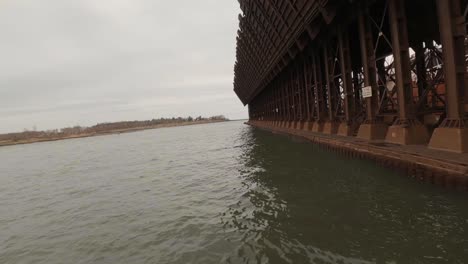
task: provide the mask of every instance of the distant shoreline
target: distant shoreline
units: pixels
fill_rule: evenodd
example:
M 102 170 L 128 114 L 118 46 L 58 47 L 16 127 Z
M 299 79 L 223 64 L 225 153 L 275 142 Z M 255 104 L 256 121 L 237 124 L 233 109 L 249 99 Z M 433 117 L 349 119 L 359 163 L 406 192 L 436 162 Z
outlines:
M 193 125 L 215 123 L 228 122 L 232 120 L 202 120 L 200 121 L 196 121 L 176 123 L 172 123 L 160 124 L 152 126 L 146 127 L 139 127 L 123 129 L 114 129 L 107 131 L 91 133 L 86 133 L 61 137 L 41 138 L 32 138 L 24 140 L 12 141 L 0 141 L 0 147 L 9 146 L 30 144 L 44 142 L 48 142 L 64 140 L 71 139 L 83 138 L 99 136 L 116 134 L 137 132 L 139 131 L 171 127 L 188 126 Z

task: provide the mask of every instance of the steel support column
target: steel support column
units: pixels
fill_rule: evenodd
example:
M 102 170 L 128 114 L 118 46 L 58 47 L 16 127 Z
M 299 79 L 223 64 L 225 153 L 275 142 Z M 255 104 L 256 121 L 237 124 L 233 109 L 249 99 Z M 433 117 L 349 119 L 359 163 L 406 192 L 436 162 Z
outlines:
M 275 125 L 279 127 L 282 119 L 281 114 L 281 99 L 280 90 L 276 81 L 274 81 L 274 87 L 276 99 L 276 120 Z
M 417 120 L 415 114 L 415 105 L 413 101 L 412 88 L 411 67 L 410 60 L 406 13 L 405 12 L 405 0 L 389 0 L 389 19 L 392 43 L 398 102 L 398 110 L 399 114 L 397 119 L 391 127 L 389 127 L 386 138 L 387 142 L 405 145 L 412 144 L 423 144 L 427 143 L 429 139 L 429 135 L 426 127 Z
M 297 109 L 295 97 L 296 97 L 295 88 L 294 82 L 291 69 L 289 71 L 288 81 L 290 89 L 291 102 L 292 120 L 290 128 L 295 128 L 296 123 L 297 119 Z
M 460 0 L 436 0 L 443 53 L 444 68 L 446 89 L 446 105 L 447 117 L 437 129 L 433 133 L 429 146 L 431 148 L 463 153 L 468 152 L 468 121 L 466 115 L 465 103 L 465 98 L 467 86 L 465 82 L 466 73 L 465 52 L 464 41 L 466 37 L 465 25 L 465 19 L 463 15 Z
M 332 70 L 334 62 L 334 60 L 329 51 L 326 43 L 322 49 L 323 53 L 324 63 L 323 62 L 324 68 L 326 81 L 327 97 L 327 101 L 328 119 L 324 125 L 323 133 L 328 134 L 336 134 L 338 131 L 338 124 L 336 121 L 335 110 L 334 105 L 335 107 L 335 99 L 336 88 L 333 74 Z
M 333 67 L 333 60 L 330 56 L 328 49 L 328 46 L 325 44 L 322 49 L 324 61 L 323 62 L 323 67 L 325 76 L 327 93 L 327 103 L 328 117 L 328 121 L 335 121 L 334 106 L 334 93 L 335 85 L 333 80 L 333 76 L 330 76 L 330 68 Z
M 344 102 L 345 122 L 341 122 L 338 129 L 338 134 L 344 136 L 352 136 L 354 133 L 354 123 L 355 111 L 353 86 L 352 73 L 352 68 L 351 61 L 349 33 L 345 31 L 340 27 L 338 31 L 339 57 L 342 78 L 344 91 Z
M 363 103 L 361 99 L 362 98 L 361 93 L 361 84 L 360 73 L 360 69 L 354 69 L 353 72 L 353 78 L 354 98 L 354 102 L 356 119 L 357 119 L 364 109 L 363 108 Z M 359 120 L 358 119 L 358 124 L 362 123 Z
M 306 95 L 307 120 L 305 126 L 304 125 L 304 130 L 308 131 L 312 129 L 312 122 L 314 117 L 315 107 L 315 101 L 311 88 L 313 76 L 310 59 L 306 53 L 304 60 L 304 77 L 303 75 L 304 81 L 305 87 L 304 87 Z
M 285 94 L 286 96 L 285 105 L 287 113 L 286 112 L 287 118 L 286 127 L 290 127 L 289 126 L 291 122 L 291 99 L 289 91 L 289 85 L 287 79 L 286 79 L 283 81 Z
M 300 73 L 300 75 L 298 75 L 298 80 L 301 85 L 301 89 L 302 93 L 301 92 L 302 100 L 302 105 L 301 110 L 302 108 L 301 125 L 300 129 L 304 129 L 308 123 L 309 119 L 309 113 L 308 106 L 309 96 L 307 92 L 306 85 L 307 87 L 306 81 L 304 76 L 306 74 L 303 61 L 304 61 L 303 56 L 301 56 L 302 59 L 298 62 L 298 66 L 297 66 Z
M 290 106 L 289 104 L 291 116 L 290 119 L 290 128 L 293 128 L 295 123 L 296 117 L 295 101 L 294 98 L 295 97 L 293 84 L 291 78 L 290 70 L 289 68 L 287 75 L 287 79 L 290 102 Z
M 372 92 L 371 96 L 366 98 L 366 120 L 360 127 L 357 136 L 362 139 L 373 140 L 384 139 L 387 131 L 387 125 L 376 119 L 376 114 L 378 110 L 378 88 L 376 76 L 376 58 L 372 34 L 368 17 L 368 10 L 361 7 L 358 12 L 358 25 L 361 54 L 361 58 L 363 66 L 364 84 L 365 87 L 370 87 Z
M 280 78 L 279 81 L 280 88 L 282 92 L 282 96 L 283 114 L 283 126 L 287 126 L 286 125 L 289 120 L 288 101 L 287 102 L 288 98 L 287 90 L 285 84 L 285 83 L 281 75 L 278 77 Z
M 419 42 L 415 48 L 414 46 L 415 53 L 415 57 L 416 67 L 418 82 L 418 104 L 420 104 L 427 98 L 422 98 L 425 92 L 427 84 L 426 72 L 425 53 L 426 49 L 424 46 L 424 42 Z
M 304 128 L 303 127 L 303 117 L 304 119 L 303 107 L 304 103 L 303 102 L 304 98 L 303 93 L 303 88 L 302 81 L 301 83 L 302 78 L 300 78 L 301 73 L 300 68 L 300 64 L 295 64 L 294 67 L 295 74 L 293 76 L 296 89 L 296 91 L 298 99 L 297 108 L 298 106 L 298 116 L 295 128 L 300 129 Z
M 325 107 L 325 101 L 323 89 L 322 74 L 320 64 L 321 60 L 320 59 L 320 55 L 318 49 L 314 49 L 311 54 L 312 58 L 312 69 L 314 85 L 315 97 L 316 97 L 315 102 L 316 114 L 316 118 L 312 128 L 312 132 L 323 132 L 324 125 Z
M 276 126 L 277 118 L 277 110 L 276 112 L 277 106 L 277 99 L 275 87 L 273 83 L 270 84 L 271 90 L 272 104 L 273 112 L 272 117 L 273 115 L 272 124 L 274 126 Z
M 286 86 L 285 82 L 281 75 L 280 74 L 280 79 L 279 84 L 280 82 L 280 88 L 282 91 L 283 112 L 283 127 L 286 127 L 289 121 L 289 115 L 288 102 L 288 98 Z

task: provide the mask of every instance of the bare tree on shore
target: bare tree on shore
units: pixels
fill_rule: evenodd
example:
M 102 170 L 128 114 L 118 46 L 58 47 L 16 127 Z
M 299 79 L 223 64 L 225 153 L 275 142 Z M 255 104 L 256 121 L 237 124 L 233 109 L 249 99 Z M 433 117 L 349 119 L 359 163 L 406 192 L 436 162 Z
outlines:
M 142 129 L 168 125 L 175 125 L 185 123 L 208 121 L 227 121 L 228 119 L 221 115 L 206 118 L 201 116 L 194 119 L 191 116 L 187 117 L 182 117 L 162 118 L 140 121 L 127 121 L 103 123 L 99 123 L 90 127 L 83 127 L 78 125 L 71 127 L 42 131 L 30 131 L 26 129 L 22 132 L 4 134 L 0 134 L 0 142 L 5 141 L 13 141 L 11 142 L 25 141 L 33 139 L 57 139 L 75 136 L 96 134 L 103 133 L 109 133 L 121 130 Z

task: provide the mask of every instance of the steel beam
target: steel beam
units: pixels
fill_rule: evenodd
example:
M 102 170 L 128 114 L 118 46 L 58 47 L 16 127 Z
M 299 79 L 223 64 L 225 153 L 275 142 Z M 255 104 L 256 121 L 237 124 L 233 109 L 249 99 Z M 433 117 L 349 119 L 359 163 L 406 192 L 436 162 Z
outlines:
M 319 48 L 312 50 L 311 54 L 312 62 L 312 70 L 314 86 L 315 95 L 316 99 L 315 98 L 316 118 L 312 128 L 312 132 L 322 132 L 323 130 L 325 111 L 325 99 L 324 95 L 322 77 L 322 73 L 320 65 L 320 59 Z
M 378 98 L 377 93 L 378 91 L 376 75 L 376 68 L 375 59 L 374 46 L 372 34 L 370 28 L 369 21 L 366 14 L 361 10 L 360 10 L 358 18 L 359 32 L 361 52 L 363 66 L 364 82 L 364 87 L 372 87 L 372 96 L 365 99 L 367 107 L 366 111 L 367 115 L 367 122 L 372 123 L 376 122 L 376 114 L 378 107 Z
M 340 123 L 338 130 L 338 134 L 344 136 L 352 136 L 354 133 L 353 128 L 354 130 L 353 124 L 355 115 L 354 96 L 353 91 L 352 68 L 351 60 L 350 47 L 349 33 L 341 27 L 338 30 L 338 39 L 341 74 L 341 77 L 343 82 L 344 98 L 344 102 L 345 122 Z
M 292 122 L 290 126 L 292 127 L 290 128 L 294 128 L 297 118 L 297 109 L 295 103 L 295 89 L 291 71 L 291 69 L 289 69 L 288 76 L 288 83 L 290 91 L 290 97 L 291 106 L 290 104 L 291 109 L 291 113 L 292 115 L 291 120 Z
M 462 14 L 460 0 L 436 0 L 443 53 L 446 93 L 447 116 L 440 126 L 433 133 L 429 146 L 431 148 L 463 153 L 468 152 L 468 121 L 465 114 L 464 101 L 467 87 L 466 82 L 466 70 L 464 41 L 466 37 L 465 24 L 465 19 Z
M 427 99 L 422 97 L 425 93 L 427 85 L 426 71 L 427 71 L 426 67 L 425 58 L 425 53 L 427 49 L 424 47 L 424 43 L 423 42 L 419 42 L 414 48 L 415 52 L 415 58 L 416 68 L 418 83 L 417 82 L 418 88 L 418 104 Z
M 429 140 L 429 134 L 426 127 L 417 120 L 415 114 L 415 106 L 413 102 L 411 70 L 409 50 L 409 44 L 407 26 L 407 22 L 405 10 L 405 0 L 389 0 L 389 19 L 392 43 L 398 102 L 398 110 L 399 114 L 398 118 L 391 127 L 389 127 L 386 139 L 387 142 L 405 145 L 414 144 L 426 144 Z
M 338 131 L 338 123 L 336 122 L 335 109 L 335 92 L 336 87 L 335 84 L 333 70 L 332 72 L 334 61 L 334 57 L 332 57 L 328 49 L 328 43 L 322 46 L 323 56 L 323 63 L 325 74 L 327 94 L 327 101 L 328 119 L 325 123 L 323 132 L 327 134 L 336 134 Z
M 389 11 L 390 27 L 391 31 L 393 52 L 397 91 L 399 107 L 399 122 L 404 123 L 411 122 L 414 117 L 414 112 L 412 100 L 412 85 L 408 35 L 406 20 L 406 15 L 404 9 L 404 0 L 389 0 Z
M 322 46 L 323 58 L 323 67 L 325 75 L 327 94 L 327 103 L 328 117 L 328 121 L 333 121 L 335 120 L 334 109 L 334 98 L 333 94 L 334 94 L 335 85 L 333 80 L 333 76 L 330 72 L 332 67 L 333 67 L 333 58 L 331 58 L 328 49 L 328 45 L 326 44 Z
M 310 62 L 307 52 L 304 57 L 303 64 L 303 71 L 304 89 L 306 97 L 306 113 L 307 111 L 306 121 L 303 129 L 307 131 L 312 129 L 313 109 L 315 109 L 314 102 L 311 89 L 311 79 L 312 74 L 310 66 Z
M 385 138 L 387 131 L 387 126 L 381 121 L 376 119 L 376 114 L 378 110 L 378 88 L 376 76 L 376 58 L 374 48 L 374 44 L 368 16 L 368 10 L 361 6 L 358 10 L 358 25 L 361 54 L 361 58 L 363 66 L 364 87 L 370 87 L 372 92 L 372 96 L 366 98 L 366 121 L 360 126 L 357 137 L 369 140 L 379 140 Z

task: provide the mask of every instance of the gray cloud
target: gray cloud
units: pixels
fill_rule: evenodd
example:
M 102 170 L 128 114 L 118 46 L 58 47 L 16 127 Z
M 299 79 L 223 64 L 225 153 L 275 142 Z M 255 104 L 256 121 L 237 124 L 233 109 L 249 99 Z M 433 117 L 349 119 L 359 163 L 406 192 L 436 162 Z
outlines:
M 75 124 L 90 125 L 103 121 L 146 119 L 166 116 L 207 115 L 224 114 L 231 118 L 243 118 L 247 116 L 246 111 L 232 91 L 233 67 L 235 56 L 235 37 L 237 28 L 238 2 L 230 0 L 205 0 L 201 1 L 185 0 L 173 1 L 151 0 L 5 0 L 0 3 L 0 105 L 0 132 L 16 131 L 36 125 L 40 129 L 56 128 Z

